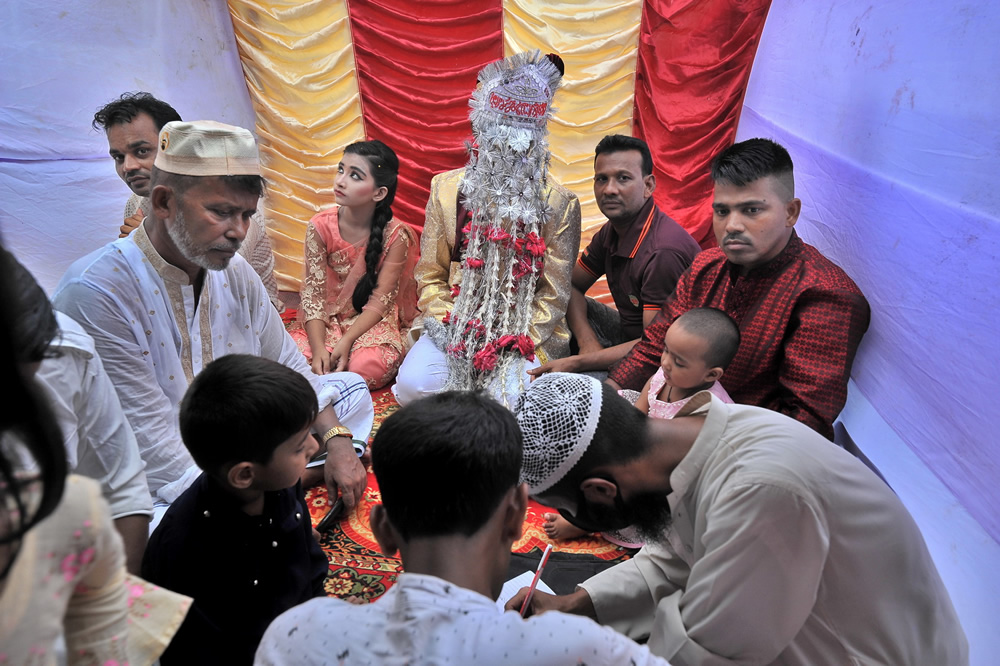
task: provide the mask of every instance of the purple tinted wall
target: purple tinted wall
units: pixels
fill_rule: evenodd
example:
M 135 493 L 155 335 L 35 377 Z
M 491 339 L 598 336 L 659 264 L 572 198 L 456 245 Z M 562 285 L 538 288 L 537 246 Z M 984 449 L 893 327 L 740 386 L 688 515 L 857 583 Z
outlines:
M 801 236 L 846 269 L 864 291 L 872 305 L 873 321 L 854 366 L 855 381 L 883 418 L 952 491 L 994 539 L 1000 541 L 1000 440 L 993 431 L 1000 414 L 1000 298 L 997 287 L 1000 274 L 1000 141 L 996 109 L 1000 107 L 1000 93 L 994 84 L 1000 60 L 994 37 L 1000 21 L 999 5 L 980 0 L 955 6 L 938 3 L 888 2 L 877 4 L 849 1 L 823 6 L 802 1 L 773 4 L 753 69 L 738 137 L 769 136 L 787 146 L 795 162 L 797 194 L 804 202 L 798 228 Z

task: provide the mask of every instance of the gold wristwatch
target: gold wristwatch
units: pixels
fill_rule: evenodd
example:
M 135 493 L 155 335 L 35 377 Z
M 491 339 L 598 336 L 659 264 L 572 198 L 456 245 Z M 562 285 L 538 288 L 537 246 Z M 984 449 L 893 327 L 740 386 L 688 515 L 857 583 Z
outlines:
M 348 428 L 342 425 L 331 427 L 322 437 L 322 442 L 325 446 L 329 440 L 335 437 L 341 436 L 346 437 L 349 439 L 353 439 L 353 434 Z

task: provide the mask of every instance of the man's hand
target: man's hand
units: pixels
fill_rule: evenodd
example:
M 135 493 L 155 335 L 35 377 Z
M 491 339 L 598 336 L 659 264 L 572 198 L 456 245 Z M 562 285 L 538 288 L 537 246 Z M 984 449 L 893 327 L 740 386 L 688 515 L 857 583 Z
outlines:
M 568 357 L 554 360 L 532 369 L 526 371 L 532 378 L 536 378 L 550 372 L 578 372 L 579 356 L 570 356 Z
M 346 513 L 352 511 L 361 500 L 367 484 L 367 476 L 366 471 L 355 451 L 349 438 L 340 436 L 331 438 L 327 444 L 328 455 L 324 465 L 324 475 L 329 495 L 330 504 L 338 497 L 338 488 L 343 499 Z
M 552 595 L 536 589 L 532 595 L 532 599 L 525 613 L 525 618 L 548 611 L 556 611 L 580 615 L 596 620 L 596 612 L 588 593 L 582 588 L 569 595 Z M 519 612 L 529 588 L 524 586 L 504 606 L 505 611 L 510 609 Z
M 621 391 L 622 387 L 616 382 L 608 377 L 604 383 L 608 385 L 616 391 Z
M 141 224 L 145 216 L 144 212 L 139 208 L 132 216 L 125 218 L 123 224 L 120 228 L 120 234 L 119 238 L 125 238 L 135 229 Z

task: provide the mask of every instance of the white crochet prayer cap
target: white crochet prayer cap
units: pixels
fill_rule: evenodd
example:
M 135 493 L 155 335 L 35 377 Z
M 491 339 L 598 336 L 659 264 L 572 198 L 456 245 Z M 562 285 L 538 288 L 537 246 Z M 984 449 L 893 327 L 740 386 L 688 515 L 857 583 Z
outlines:
M 520 481 L 528 484 L 530 495 L 536 495 L 550 489 L 568 473 L 580 460 L 593 439 L 600 417 L 603 393 L 601 383 L 591 376 L 569 373 L 549 373 L 533 381 L 519 399 L 514 412 L 524 437 L 524 450 Z
M 179 175 L 205 176 L 260 175 L 258 151 L 253 135 L 246 129 L 213 121 L 195 121 L 191 122 L 171 121 L 164 126 L 159 135 L 159 149 L 153 164 L 160 170 Z

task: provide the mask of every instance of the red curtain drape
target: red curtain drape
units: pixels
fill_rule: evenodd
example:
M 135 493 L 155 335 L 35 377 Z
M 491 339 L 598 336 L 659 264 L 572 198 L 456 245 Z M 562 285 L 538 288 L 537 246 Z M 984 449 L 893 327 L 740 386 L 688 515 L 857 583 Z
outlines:
M 655 198 L 658 205 L 689 231 L 704 248 L 716 244 L 711 227 L 712 183 L 707 171 L 712 157 L 734 141 L 747 83 L 771 0 L 734 1 L 730 0 L 646 0 L 643 10 L 635 88 L 634 134 L 647 140 L 653 154 L 657 184 Z
M 488 0 L 472 3 L 462 0 L 415 2 L 411 0 L 349 0 L 348 4 L 353 37 L 357 76 L 367 137 L 380 139 L 394 149 L 401 161 L 400 180 L 394 210 L 395 217 L 419 229 L 424 223 L 424 204 L 428 198 L 430 180 L 434 174 L 463 166 L 467 159 L 463 142 L 472 135 L 468 117 L 468 100 L 479 70 L 488 63 L 503 56 L 502 7 L 500 0 Z

